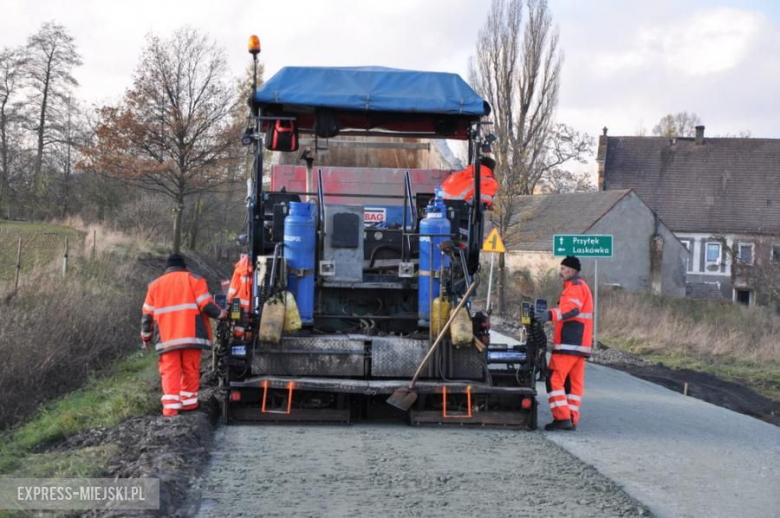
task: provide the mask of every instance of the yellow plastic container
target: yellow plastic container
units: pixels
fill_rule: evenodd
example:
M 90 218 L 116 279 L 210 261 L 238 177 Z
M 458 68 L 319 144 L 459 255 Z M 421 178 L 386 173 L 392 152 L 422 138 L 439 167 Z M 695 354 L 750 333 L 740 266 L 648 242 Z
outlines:
M 451 310 L 451 305 L 449 298 L 445 297 L 442 301 L 442 297 L 438 297 L 434 299 L 432 308 L 431 321 L 432 333 L 434 338 L 438 337 L 440 331 L 449 319 Z
M 450 327 L 451 342 L 457 347 L 470 346 L 473 340 L 473 331 L 472 322 L 469 313 L 465 308 L 461 308 L 457 313 Z
M 292 293 L 285 290 L 284 294 L 285 306 L 285 312 L 283 328 L 283 332 L 292 332 L 300 330 L 302 327 L 302 323 L 296 301 Z
M 260 323 L 259 334 L 260 341 L 274 344 L 278 344 L 281 340 L 285 317 L 285 304 L 280 300 L 275 298 L 268 301 L 264 304 Z

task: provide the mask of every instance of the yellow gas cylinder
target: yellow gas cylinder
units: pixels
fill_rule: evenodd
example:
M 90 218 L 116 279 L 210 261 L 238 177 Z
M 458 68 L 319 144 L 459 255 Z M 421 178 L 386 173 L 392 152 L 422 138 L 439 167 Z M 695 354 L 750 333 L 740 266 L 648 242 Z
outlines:
M 281 299 L 277 298 L 273 298 L 264 303 L 259 330 L 259 337 L 260 341 L 274 344 L 278 344 L 281 340 L 285 317 L 285 305 Z
M 284 291 L 285 310 L 284 323 L 283 328 L 284 332 L 292 332 L 300 330 L 302 327 L 302 323 L 296 301 L 292 293 L 288 291 Z
M 441 298 L 441 296 L 434 299 L 432 308 L 431 321 L 432 333 L 435 339 L 450 317 L 451 305 L 448 297 Z
M 471 318 L 466 308 L 461 308 L 456 314 L 454 319 L 450 327 L 451 341 L 457 347 L 468 346 L 472 344 L 473 336 L 473 330 Z

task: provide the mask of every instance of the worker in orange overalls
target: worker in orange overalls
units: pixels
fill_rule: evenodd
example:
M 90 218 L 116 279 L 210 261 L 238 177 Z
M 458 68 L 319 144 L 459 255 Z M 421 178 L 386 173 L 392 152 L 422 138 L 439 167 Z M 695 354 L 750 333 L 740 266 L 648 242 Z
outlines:
M 579 259 L 573 256 L 566 256 L 560 265 L 560 275 L 564 282 L 564 289 L 557 307 L 542 314 L 537 318 L 542 322 L 551 321 L 555 323 L 553 345 L 547 381 L 548 400 L 554 420 L 545 426 L 545 430 L 575 430 L 580 416 L 580 409 L 584 388 L 584 375 L 585 361 L 592 353 L 593 300 L 590 289 L 579 274 L 581 267 Z
M 155 348 L 159 355 L 158 364 L 163 390 L 162 403 L 164 416 L 175 416 L 182 410 L 192 410 L 198 408 L 198 394 L 200 378 L 200 365 L 202 350 L 210 348 L 213 339 L 209 318 L 223 318 L 227 315 L 214 302 L 204 279 L 187 271 L 184 258 L 175 252 L 168 257 L 164 274 L 149 285 L 142 311 L 141 333 L 144 349 L 148 351 L 154 335 L 157 341 Z
M 444 200 L 460 200 L 471 201 L 474 196 L 474 170 L 473 163 L 466 168 L 458 172 L 454 172 L 447 177 L 441 186 Z M 498 183 L 493 174 L 496 164 L 495 160 L 488 155 L 483 155 L 480 159 L 480 194 L 481 202 L 487 205 L 488 210 L 492 208 L 494 197 L 498 190 Z
M 252 267 L 248 254 L 241 254 L 239 261 L 236 263 L 227 296 L 228 305 L 235 298 L 239 298 L 240 302 L 240 307 L 245 315 L 249 313 L 251 308 L 252 288 Z M 245 330 L 242 321 L 238 321 L 234 327 L 234 333 L 237 338 L 243 338 Z

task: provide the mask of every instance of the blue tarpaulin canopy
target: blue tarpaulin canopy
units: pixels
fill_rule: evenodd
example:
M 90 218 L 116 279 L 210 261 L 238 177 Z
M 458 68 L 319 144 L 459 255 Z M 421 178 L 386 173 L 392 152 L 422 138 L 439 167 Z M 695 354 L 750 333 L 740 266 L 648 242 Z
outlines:
M 428 132 L 451 138 L 465 138 L 467 125 L 490 113 L 490 106 L 457 74 L 434 72 L 422 72 L 379 67 L 284 67 L 257 90 L 254 97 L 255 104 L 264 114 L 278 115 L 285 112 L 297 115 L 301 128 L 306 128 L 313 120 L 312 114 L 318 110 L 326 109 L 336 111 L 342 128 L 369 130 L 375 129 L 400 132 Z

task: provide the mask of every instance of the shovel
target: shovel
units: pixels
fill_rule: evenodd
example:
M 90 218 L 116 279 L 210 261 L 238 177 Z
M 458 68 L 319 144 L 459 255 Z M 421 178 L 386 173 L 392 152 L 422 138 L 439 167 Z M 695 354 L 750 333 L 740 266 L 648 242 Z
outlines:
M 476 286 L 477 282 L 472 282 L 455 309 L 453 310 L 449 319 L 440 331 L 438 336 L 418 367 L 408 387 L 400 387 L 386 400 L 388 404 L 404 411 L 408 411 L 417 399 L 417 394 L 413 391 L 414 385 L 419 375 L 434 351 L 442 340 L 455 318 L 456 313 L 461 309 Z

